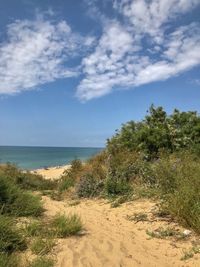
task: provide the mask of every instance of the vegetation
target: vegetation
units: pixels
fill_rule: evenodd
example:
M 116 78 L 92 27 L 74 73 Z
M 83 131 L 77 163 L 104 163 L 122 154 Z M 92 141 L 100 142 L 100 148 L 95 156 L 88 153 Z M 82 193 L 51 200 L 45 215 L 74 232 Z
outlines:
M 35 259 L 30 265 L 30 267 L 52 267 L 54 266 L 54 262 L 51 258 L 43 257 L 39 257 Z
M 51 225 L 52 225 L 53 228 L 56 236 L 62 238 L 80 233 L 83 227 L 80 217 L 75 214 L 71 215 L 57 214 L 54 218 Z
M 200 116 L 194 111 L 182 112 L 176 109 L 170 116 L 165 112 L 162 107 L 155 108 L 152 104 L 146 117 L 140 122 L 131 121 L 123 125 L 112 138 L 108 139 L 105 150 L 84 164 L 77 161 L 73 162 L 73 167 L 66 174 L 68 179 L 73 177 L 73 183 L 77 197 L 92 197 L 103 196 L 116 200 L 112 203 L 112 207 L 116 207 L 123 203 L 119 198 L 125 196 L 125 199 L 135 199 L 143 197 L 148 198 L 156 198 L 160 203 L 160 212 L 169 214 L 175 219 L 187 227 L 190 227 L 199 233 L 200 229 L 200 161 L 199 157 L 200 153 Z M 67 189 L 70 182 L 65 180 L 67 185 L 62 187 L 63 190 Z

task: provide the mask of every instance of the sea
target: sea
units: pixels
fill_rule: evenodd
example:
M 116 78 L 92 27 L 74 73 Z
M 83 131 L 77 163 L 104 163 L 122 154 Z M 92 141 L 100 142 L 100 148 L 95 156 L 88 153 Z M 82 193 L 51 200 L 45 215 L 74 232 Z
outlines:
M 103 148 L 87 147 L 88 148 L 78 147 L 39 147 L 17 146 L 0 146 L 0 164 L 5 163 L 11 163 L 16 165 L 20 168 L 28 170 L 32 170 L 41 168 L 48 167 L 60 166 L 70 164 L 71 161 L 75 159 L 80 159 L 81 161 L 85 161 L 94 155 L 98 154 Z

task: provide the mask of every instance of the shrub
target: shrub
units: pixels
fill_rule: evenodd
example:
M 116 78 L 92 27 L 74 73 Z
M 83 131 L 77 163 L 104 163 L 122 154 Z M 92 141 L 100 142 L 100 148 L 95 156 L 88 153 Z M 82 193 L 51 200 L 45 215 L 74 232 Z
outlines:
M 52 267 L 54 266 L 54 262 L 53 259 L 48 258 L 44 257 L 39 257 L 34 260 L 33 261 L 30 265 L 29 267 Z
M 34 174 L 27 171 L 23 171 L 19 169 L 14 165 L 10 164 L 4 165 L 6 166 L 1 167 L 1 171 L 6 180 L 8 180 L 14 184 L 18 185 L 21 188 L 27 190 L 51 190 L 55 188 L 57 182 L 55 181 L 45 179 L 40 175 Z
M 198 232 L 200 232 L 200 189 L 200 161 L 194 161 L 193 156 L 187 153 L 182 153 L 182 155 L 173 155 L 169 158 L 160 159 L 160 160 L 155 169 L 155 173 L 157 177 L 158 181 L 158 185 L 161 191 L 161 198 L 163 199 L 162 206 L 164 210 L 168 212 L 180 222 L 186 226 L 191 227 Z
M 42 208 L 42 204 L 39 197 L 26 192 L 18 187 L 14 182 L 9 179 L 7 180 L 5 176 L 0 171 L 0 202 L 1 214 L 10 214 L 18 216 L 37 216 L 41 214 L 43 210 Z
M 71 235 L 75 235 L 79 233 L 82 229 L 83 228 L 82 223 L 80 217 L 75 214 L 66 216 L 66 215 L 57 214 L 54 218 L 52 222 L 52 226 L 57 237 L 59 237 L 63 238 Z
M 33 195 L 30 193 L 28 193 L 24 192 L 17 197 L 15 201 L 10 208 L 10 213 L 14 215 L 21 216 L 36 216 L 36 217 L 41 215 L 43 211 L 43 209 L 40 197 L 38 196 Z
M 25 240 L 22 235 L 20 231 L 20 230 L 17 229 L 14 223 L 13 219 L 0 215 L 0 252 L 3 252 L 10 253 L 14 251 L 27 249 L 26 248 L 26 244 Z
M 81 197 L 94 197 L 100 195 L 100 194 L 103 190 L 104 182 L 101 180 L 99 180 L 90 173 L 85 173 L 80 180 L 77 186 L 76 191 L 78 196 Z
M 132 187 L 131 187 L 130 183 L 120 178 L 110 177 L 110 176 L 106 179 L 105 186 L 105 191 L 106 195 L 110 196 L 115 195 L 123 195 L 128 194 L 132 191 Z

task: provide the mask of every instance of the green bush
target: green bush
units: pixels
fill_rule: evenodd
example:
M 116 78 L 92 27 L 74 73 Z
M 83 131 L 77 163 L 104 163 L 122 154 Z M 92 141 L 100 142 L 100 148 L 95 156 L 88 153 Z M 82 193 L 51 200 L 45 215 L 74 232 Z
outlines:
M 105 186 L 105 191 L 106 195 L 110 196 L 115 195 L 125 195 L 131 192 L 132 191 L 132 187 L 131 187 L 130 183 L 123 179 L 119 178 L 111 177 L 110 176 L 106 179 Z
M 19 169 L 14 165 L 10 164 L 6 164 L 8 165 L 2 166 L 0 171 L 3 175 L 5 179 L 10 181 L 12 183 L 19 186 L 21 188 L 27 190 L 51 190 L 55 188 L 56 188 L 56 186 L 57 182 L 55 181 L 45 179 L 40 175 L 34 174 L 27 171 L 23 171 Z
M 77 186 L 76 191 L 78 196 L 81 197 L 94 197 L 100 195 L 100 194 L 103 190 L 104 184 L 102 180 L 99 180 L 90 173 L 85 173 L 80 180 Z
M 26 243 L 24 238 L 20 230 L 16 228 L 15 223 L 11 218 L 0 215 L 0 252 L 10 253 L 14 251 L 22 250 L 26 249 Z
M 57 214 L 54 218 L 51 225 L 52 225 L 53 228 L 56 236 L 62 238 L 69 236 L 78 234 L 82 229 L 83 228 L 82 223 L 80 217 L 75 214 L 71 215 Z
M 38 216 L 43 212 L 42 205 L 42 204 L 39 197 L 26 192 L 18 187 L 11 179 L 7 179 L 1 171 L 0 172 L 0 204 L 1 214 L 10 214 L 18 216 Z

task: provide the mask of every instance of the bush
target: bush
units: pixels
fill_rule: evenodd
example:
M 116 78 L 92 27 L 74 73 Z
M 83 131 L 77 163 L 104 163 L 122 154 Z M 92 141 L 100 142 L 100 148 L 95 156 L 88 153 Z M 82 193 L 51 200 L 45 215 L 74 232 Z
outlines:
M 19 186 L 21 189 L 30 190 L 51 190 L 55 188 L 56 188 L 56 183 L 58 182 L 54 181 L 45 179 L 40 175 L 34 174 L 27 171 L 22 171 L 16 167 L 17 166 L 11 164 L 7 164 L 7 165 L 1 167 L 1 172 L 6 180 L 8 180 L 12 183 Z
M 14 182 L 9 179 L 7 180 L 6 176 L 0 171 L 0 204 L 1 214 L 10 214 L 18 216 L 38 216 L 43 212 L 42 205 L 42 204 L 39 197 L 26 192 L 18 187 Z
M 155 164 L 157 165 L 154 170 L 156 176 L 158 180 L 158 186 L 161 191 L 161 198 L 163 199 L 162 206 L 164 210 L 168 212 L 180 222 L 186 226 L 191 227 L 195 230 L 200 233 L 200 172 L 200 161 L 194 161 L 193 156 L 187 153 L 183 153 L 180 155 L 173 155 L 168 158 L 161 159 Z
M 21 233 L 21 231 L 17 229 L 13 220 L 13 219 L 0 215 L 0 252 L 3 252 L 10 253 L 14 251 L 22 250 L 26 249 L 26 243 L 24 238 Z
M 56 236 L 62 238 L 69 236 L 78 234 L 82 229 L 83 228 L 82 223 L 80 217 L 75 214 L 66 216 L 66 215 L 57 214 L 54 218 L 51 225 L 52 225 L 53 228 Z
M 128 194 L 132 191 L 132 187 L 131 187 L 130 183 L 125 180 L 118 178 L 109 177 L 106 179 L 105 186 L 105 191 L 106 195 L 110 196 L 115 195 L 123 195 Z
M 87 173 L 83 175 L 78 184 L 76 190 L 78 196 L 81 197 L 94 197 L 100 195 L 100 194 L 103 190 L 103 188 L 104 184 L 102 180 L 99 180 L 90 173 Z

